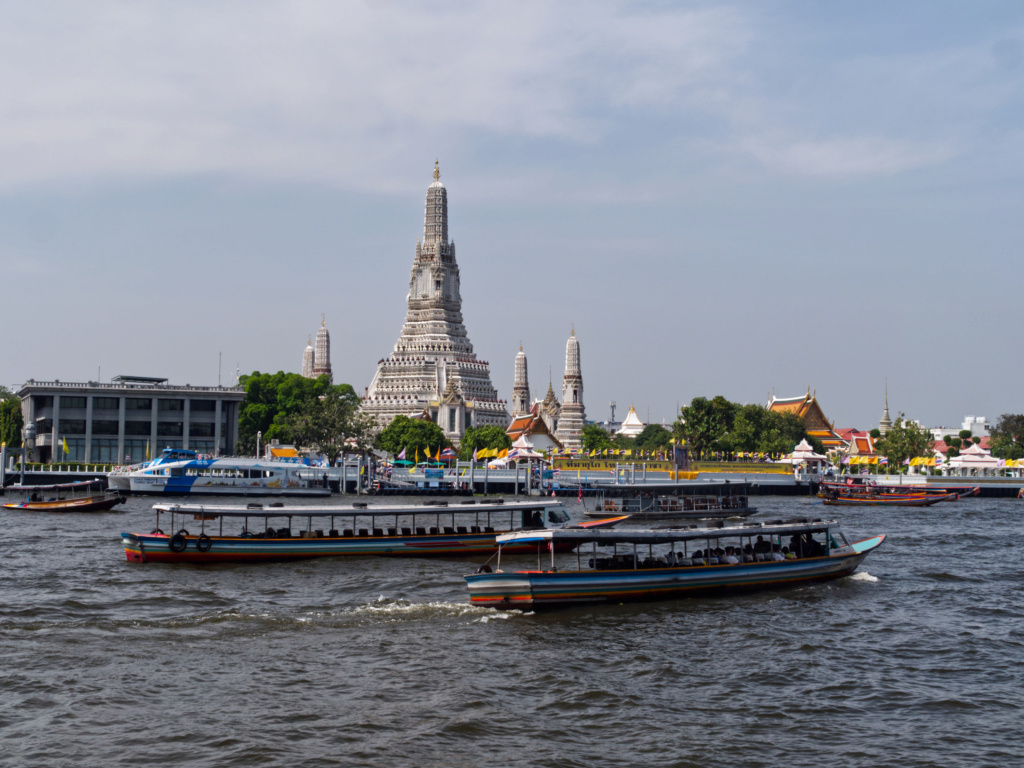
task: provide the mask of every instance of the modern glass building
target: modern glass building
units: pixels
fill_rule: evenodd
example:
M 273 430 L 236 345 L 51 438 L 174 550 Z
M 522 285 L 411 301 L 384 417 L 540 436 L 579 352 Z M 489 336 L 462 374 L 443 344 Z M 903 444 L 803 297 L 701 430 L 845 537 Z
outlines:
M 169 385 L 167 379 L 133 376 L 116 376 L 108 383 L 41 382 L 30 380 L 19 391 L 25 424 L 35 423 L 37 432 L 33 456 L 34 461 L 76 461 L 118 464 L 140 462 L 157 455 L 165 448 L 184 448 L 207 454 L 232 454 L 238 435 L 239 408 L 246 392 L 240 387 L 205 387 Z

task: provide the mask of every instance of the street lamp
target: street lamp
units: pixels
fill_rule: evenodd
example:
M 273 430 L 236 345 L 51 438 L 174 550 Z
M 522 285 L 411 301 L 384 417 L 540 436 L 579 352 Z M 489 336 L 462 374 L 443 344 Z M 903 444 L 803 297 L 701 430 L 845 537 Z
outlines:
M 257 431 L 256 454 L 256 458 L 258 459 L 260 455 L 260 444 L 262 433 L 261 431 Z
M 35 442 L 37 435 L 37 428 L 35 422 L 30 422 L 22 427 L 22 449 L 20 482 L 21 486 L 25 484 L 26 450 L 31 449 L 34 454 Z

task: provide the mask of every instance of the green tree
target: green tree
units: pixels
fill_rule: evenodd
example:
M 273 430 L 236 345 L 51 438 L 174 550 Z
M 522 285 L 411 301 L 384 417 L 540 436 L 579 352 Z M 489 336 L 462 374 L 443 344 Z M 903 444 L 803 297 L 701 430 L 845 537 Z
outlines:
M 993 455 L 1006 459 L 1019 459 L 1024 458 L 1024 414 L 1002 414 L 990 433 L 990 443 Z
M 503 450 L 511 447 L 513 441 L 500 426 L 491 425 L 480 427 L 468 427 L 460 443 L 459 457 L 463 460 L 470 460 L 477 449 L 495 449 Z
M 0 443 L 4 443 L 10 448 L 20 448 L 22 444 L 21 438 L 23 421 L 20 398 L 14 397 L 14 399 L 6 399 L 0 400 Z
M 876 448 L 880 454 L 886 456 L 889 470 L 903 471 L 903 462 L 909 459 L 926 456 L 931 453 L 934 443 L 929 432 L 914 422 L 905 421 L 904 416 L 901 412 L 882 441 L 876 442 Z
M 436 455 L 438 448 L 447 448 L 450 444 L 439 426 L 435 422 L 410 418 L 399 414 L 375 439 L 376 447 L 396 456 L 405 448 L 407 460 L 425 460 L 428 452 L 432 455 Z
M 873 440 L 878 440 L 882 437 L 880 429 L 875 428 L 870 430 L 868 434 L 869 434 Z
M 4 386 L 0 385 L 0 402 L 8 401 L 13 400 L 21 400 L 18 396 L 8 388 Z
M 311 402 L 332 392 L 355 407 L 360 402 L 352 387 L 347 384 L 332 386 L 326 373 L 315 380 L 293 373 L 278 372 L 273 374 L 255 371 L 250 375 L 243 375 L 239 380 L 247 392 L 239 410 L 239 438 L 236 449 L 240 454 L 255 454 L 257 433 L 262 432 L 263 442 L 276 439 L 287 442 L 291 440 L 295 427 L 295 416 L 308 407 Z
M 583 427 L 581 435 L 581 448 L 586 452 L 604 450 L 612 447 L 613 444 L 610 436 L 604 428 L 597 424 L 588 424 Z
M 345 449 L 346 442 L 353 440 L 357 443 L 371 428 L 372 420 L 359 413 L 357 400 L 332 388 L 324 396 L 307 400 L 297 412 L 287 417 L 281 430 L 284 438 L 298 447 L 313 448 L 326 455 L 332 465 Z
M 964 429 L 959 431 L 958 436 L 963 441 L 967 441 L 971 439 L 972 435 L 972 431 L 968 429 Z
M 655 424 L 647 424 L 635 440 L 635 444 L 638 449 L 646 451 L 657 451 L 665 448 L 670 445 L 672 437 L 671 432 L 661 425 Z
M 732 429 L 738 406 L 721 396 L 717 396 L 711 400 L 703 397 L 695 397 L 689 405 L 681 408 L 680 418 L 673 424 L 673 435 L 685 441 L 695 458 L 701 458 Z

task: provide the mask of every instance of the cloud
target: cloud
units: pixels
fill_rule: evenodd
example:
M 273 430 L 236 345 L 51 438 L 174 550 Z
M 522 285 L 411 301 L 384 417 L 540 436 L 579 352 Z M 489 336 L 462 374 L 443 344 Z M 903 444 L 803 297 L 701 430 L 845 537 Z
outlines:
M 591 3 L 585 8 L 526 2 L 513 5 L 386 3 L 341 4 L 301 2 L 255 4 L 228 2 L 157 4 L 93 3 L 88 6 L 39 4 L 0 11 L 0 87 L 0 157 L 6 185 L 74 178 L 227 172 L 329 181 L 383 166 L 410 146 L 432 145 L 482 134 L 585 143 L 599 140 L 614 122 L 616 110 L 655 110 L 676 103 L 684 90 L 706 88 L 743 45 L 743 22 L 731 11 L 710 9 L 635 12 L 622 3 Z
M 758 136 L 741 141 L 741 147 L 766 165 L 786 173 L 822 177 L 849 177 L 869 175 L 892 174 L 945 161 L 954 155 L 954 147 L 941 143 L 900 141 L 883 137 L 853 137 L 819 140 L 783 138 L 775 141 Z

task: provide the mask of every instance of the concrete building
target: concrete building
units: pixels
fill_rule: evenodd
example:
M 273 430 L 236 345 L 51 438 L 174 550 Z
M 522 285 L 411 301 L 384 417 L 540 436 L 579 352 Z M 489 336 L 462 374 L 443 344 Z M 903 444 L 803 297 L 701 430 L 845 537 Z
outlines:
M 139 462 L 156 455 L 165 448 L 185 448 L 208 454 L 232 454 L 238 437 L 239 408 L 246 392 L 240 387 L 203 387 L 169 385 L 166 379 L 119 375 L 107 383 L 41 382 L 30 380 L 19 390 L 24 424 L 35 424 L 37 434 L 32 454 L 35 461 L 76 461 L 121 464 L 130 456 L 130 462 Z

